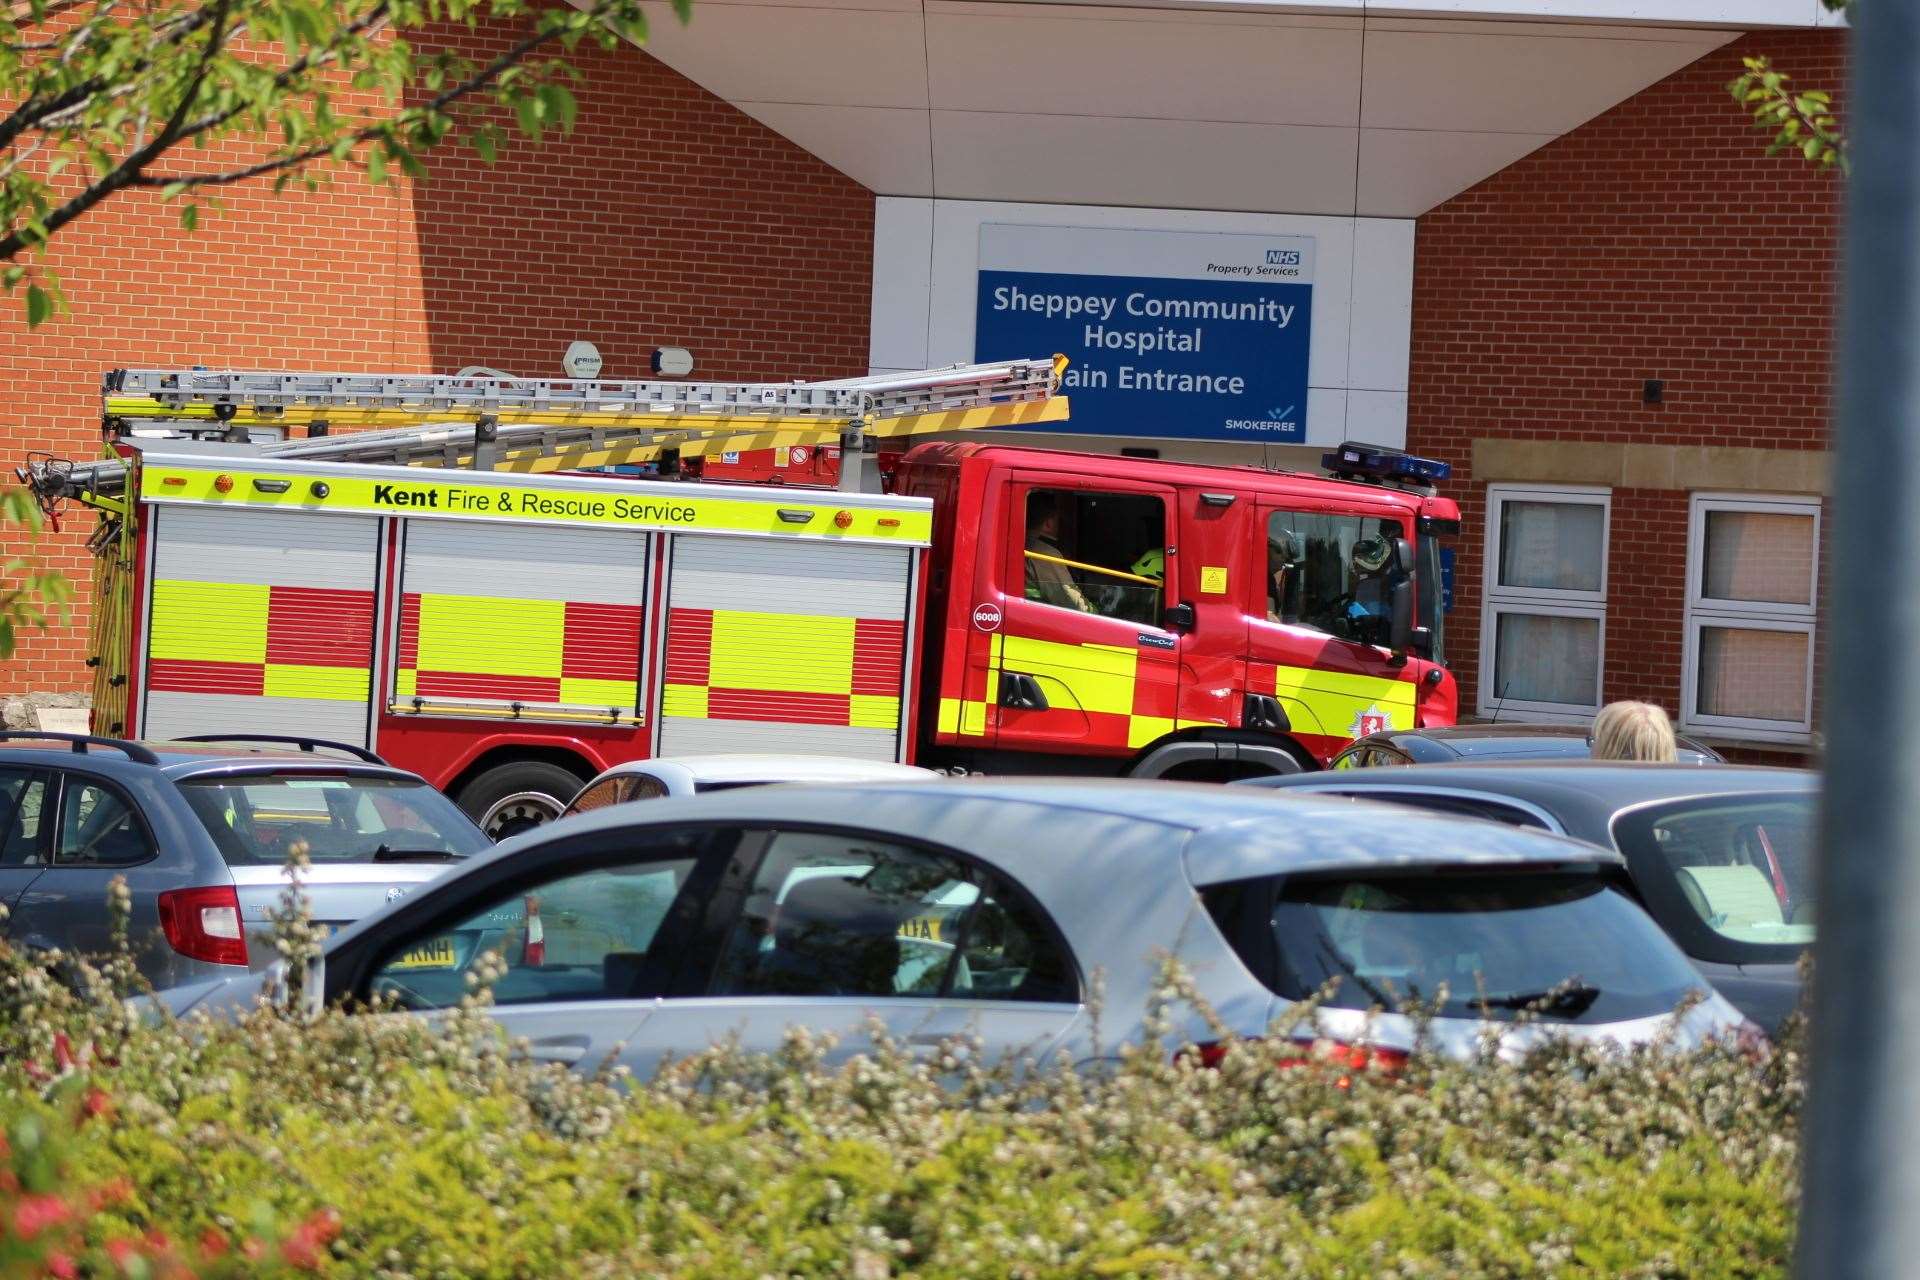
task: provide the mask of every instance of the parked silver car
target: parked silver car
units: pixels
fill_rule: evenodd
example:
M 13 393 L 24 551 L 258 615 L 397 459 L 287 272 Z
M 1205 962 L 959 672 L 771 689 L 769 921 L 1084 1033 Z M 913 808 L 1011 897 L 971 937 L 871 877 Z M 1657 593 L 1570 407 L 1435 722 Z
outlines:
M 260 969 L 275 959 L 270 918 L 285 890 L 284 864 L 294 843 L 305 843 L 313 866 L 306 883 L 315 920 L 333 928 L 357 920 L 490 845 L 483 833 L 445 797 L 416 775 L 386 765 L 366 751 L 310 740 L 246 738 L 233 742 L 152 742 L 18 731 L 0 733 L 0 900 L 9 910 L 4 935 L 13 946 L 101 954 L 109 945 L 108 885 L 124 876 L 132 896 L 130 941 L 141 973 L 157 987 Z
M 498 950 L 508 965 L 495 990 L 495 1017 L 543 1058 L 592 1065 L 612 1056 L 644 1077 L 662 1061 L 736 1038 L 748 1050 L 772 1050 L 795 1024 L 858 1044 L 874 1016 L 918 1051 L 965 1032 L 981 1037 L 987 1055 L 1061 1055 L 1085 1065 L 1140 1037 L 1167 955 L 1175 958 L 1231 1030 L 1261 1036 L 1290 1005 L 1330 980 L 1340 980 L 1320 1023 L 1327 1036 L 1405 1049 L 1414 1027 L 1396 1014 L 1369 1025 L 1372 1005 L 1440 999 L 1437 1046 L 1466 1053 L 1484 1019 L 1510 1025 L 1524 1006 L 1547 1006 L 1539 1024 L 1505 1028 L 1511 1052 L 1554 1032 L 1635 1043 L 1656 1036 L 1700 977 L 1626 892 L 1619 855 L 1552 836 L 1400 809 L 1197 786 L 1109 782 L 938 782 L 854 787 L 774 787 L 603 809 L 509 841 L 332 939 L 316 987 L 328 1001 L 364 1004 L 385 997 L 427 1015 L 455 1005 L 481 952 Z M 273 985 L 259 976 L 164 993 L 175 1011 L 243 1009 Z M 1739 1029 L 1736 1011 L 1711 991 L 1676 1024 L 1680 1044 Z M 1195 1010 L 1180 1011 L 1175 1035 L 1206 1041 L 1211 1034 Z
M 788 783 L 819 785 L 911 780 L 922 781 L 939 776 L 927 769 L 903 764 L 833 756 L 743 753 L 653 758 L 626 762 L 607 769 L 583 786 L 567 807 L 562 817 L 631 801 L 695 795 L 744 787 Z

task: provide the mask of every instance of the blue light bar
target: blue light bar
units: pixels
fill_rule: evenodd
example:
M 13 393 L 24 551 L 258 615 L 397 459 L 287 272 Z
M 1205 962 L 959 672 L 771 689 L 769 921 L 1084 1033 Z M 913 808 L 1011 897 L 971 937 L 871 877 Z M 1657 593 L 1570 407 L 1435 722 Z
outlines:
M 1425 484 L 1433 484 L 1450 476 L 1451 466 L 1446 462 L 1414 456 L 1397 450 L 1357 443 L 1344 443 L 1335 451 L 1323 454 L 1321 464 L 1323 469 L 1340 478 L 1352 478 L 1376 481 L 1402 480 Z

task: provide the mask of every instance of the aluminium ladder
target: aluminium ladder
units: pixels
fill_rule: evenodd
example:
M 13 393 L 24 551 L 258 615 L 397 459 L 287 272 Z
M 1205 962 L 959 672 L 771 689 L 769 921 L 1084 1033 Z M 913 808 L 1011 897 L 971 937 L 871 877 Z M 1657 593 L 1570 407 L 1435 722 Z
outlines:
M 922 372 L 806 383 L 556 380 L 492 377 L 126 369 L 108 374 L 103 389 L 108 438 L 146 428 L 245 441 L 248 426 L 306 427 L 308 435 L 256 446 L 261 458 L 539 472 L 651 460 L 668 448 L 687 455 L 837 441 L 843 445 L 842 489 L 858 487 L 858 455 L 865 433 L 883 437 L 1059 421 L 1067 417 L 1067 403 L 1057 393 L 1065 360 L 1058 358 L 951 366 Z M 89 463 L 37 459 L 17 473 L 49 510 L 68 497 L 111 510 L 122 507 L 128 465 L 115 458 Z M 378 428 L 334 435 L 334 427 Z

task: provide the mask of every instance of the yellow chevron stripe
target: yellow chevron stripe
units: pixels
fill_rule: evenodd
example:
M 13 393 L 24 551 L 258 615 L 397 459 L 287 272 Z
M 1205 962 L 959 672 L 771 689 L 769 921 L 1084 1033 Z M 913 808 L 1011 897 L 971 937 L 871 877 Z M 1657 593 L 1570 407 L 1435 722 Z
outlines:
M 687 456 L 797 444 L 834 444 L 851 419 L 674 413 L 500 409 L 493 414 L 501 424 L 604 428 L 612 432 L 646 433 L 644 437 L 597 447 L 584 446 L 546 457 L 534 446 L 504 450 L 496 458 L 497 469 L 535 473 L 655 459 L 664 448 L 676 448 Z M 895 438 L 933 432 L 1033 426 L 1065 420 L 1071 415 L 1068 398 L 1058 395 L 1048 399 L 877 419 L 865 425 L 868 435 Z M 468 424 L 474 421 L 475 410 L 430 410 L 291 405 L 269 413 L 242 404 L 230 421 L 239 425 L 299 426 L 322 420 L 336 427 L 400 427 L 441 423 Z M 210 405 L 173 406 L 144 397 L 108 397 L 107 416 L 156 420 L 212 420 Z M 444 466 L 444 456 L 413 462 L 412 466 Z M 462 463 L 472 457 L 469 451 L 456 454 Z

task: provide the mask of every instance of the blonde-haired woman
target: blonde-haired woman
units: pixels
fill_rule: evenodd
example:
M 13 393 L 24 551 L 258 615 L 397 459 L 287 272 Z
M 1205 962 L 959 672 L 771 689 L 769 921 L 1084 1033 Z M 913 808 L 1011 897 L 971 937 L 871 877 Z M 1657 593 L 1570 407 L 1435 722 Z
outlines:
M 1596 759 L 1607 760 L 1674 763 L 1677 759 L 1675 734 L 1667 714 L 1658 705 L 1639 701 L 1617 701 L 1602 708 L 1595 719 L 1590 744 L 1591 756 Z

